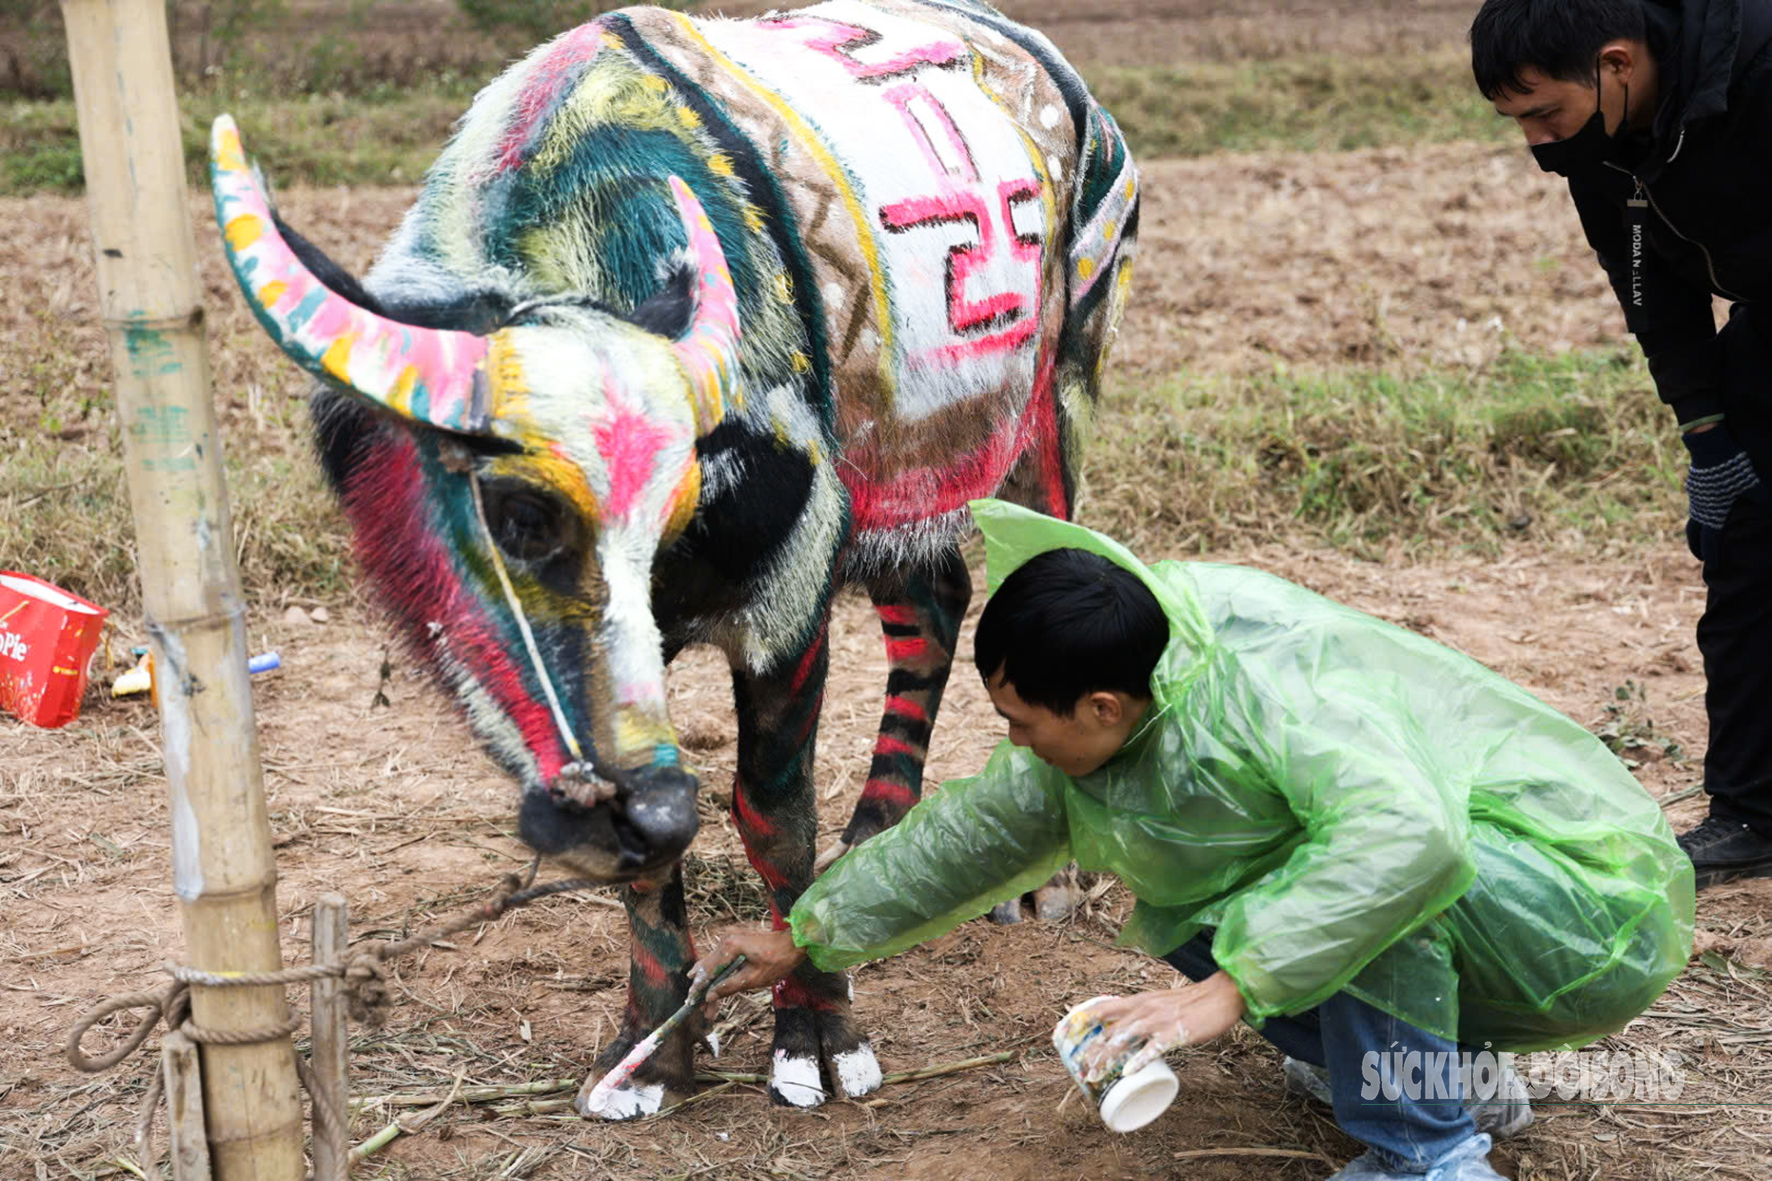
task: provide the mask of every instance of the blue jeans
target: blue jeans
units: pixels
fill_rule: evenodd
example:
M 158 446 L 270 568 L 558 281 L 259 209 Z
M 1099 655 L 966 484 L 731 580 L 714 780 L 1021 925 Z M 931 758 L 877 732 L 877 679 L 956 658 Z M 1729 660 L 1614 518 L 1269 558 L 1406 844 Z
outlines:
M 1385 1168 L 1400 1172 L 1425 1172 L 1430 1164 L 1476 1133 L 1472 1117 L 1464 1108 L 1456 1064 L 1457 1043 L 1432 1035 L 1342 991 L 1298 1016 L 1268 1018 L 1258 1033 L 1285 1054 L 1328 1070 L 1336 1122 L 1344 1132 L 1375 1150 Z M 1385 1099 L 1382 1092 L 1369 1099 L 1362 1096 L 1364 1056 L 1368 1053 L 1403 1053 L 1421 1051 L 1423 1063 L 1444 1063 L 1443 1090 L 1436 1090 L 1424 1076 L 1421 1093 L 1451 1096 L 1443 1100 Z M 1212 931 L 1208 929 L 1162 958 L 1196 983 L 1219 970 L 1211 952 Z

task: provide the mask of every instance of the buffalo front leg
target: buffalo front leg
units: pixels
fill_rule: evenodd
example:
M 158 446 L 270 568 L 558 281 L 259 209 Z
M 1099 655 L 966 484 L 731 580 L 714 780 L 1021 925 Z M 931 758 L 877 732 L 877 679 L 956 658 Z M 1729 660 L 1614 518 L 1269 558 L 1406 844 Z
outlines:
M 827 623 L 822 621 L 810 645 L 766 674 L 756 676 L 735 666 L 733 679 L 738 721 L 738 769 L 733 795 L 733 818 L 749 859 L 767 887 L 776 930 L 786 927 L 785 916 L 812 880 L 816 831 L 813 771 L 815 740 L 827 667 Z M 775 1102 L 804 1108 L 824 1102 L 830 1084 L 851 1098 L 878 1088 L 882 1077 L 872 1047 L 852 1024 L 848 974 L 822 972 L 807 962 L 774 990 L 775 1027 L 769 1089 Z
M 961 625 L 971 594 L 970 576 L 958 549 L 949 549 L 929 571 L 915 571 L 868 588 L 880 621 L 889 664 L 885 705 L 866 784 L 840 843 L 820 857 L 819 870 L 850 848 L 893 826 L 919 800 L 930 738 L 955 655 Z
M 693 1092 L 693 1049 L 702 1022 L 694 1017 L 670 1035 L 633 1075 L 593 1101 L 596 1085 L 631 1049 L 677 1009 L 688 996 L 688 970 L 696 958 L 688 930 L 681 862 L 657 879 L 632 882 L 622 890 L 630 931 L 631 954 L 629 990 L 621 1028 L 615 1039 L 605 1047 L 578 1094 L 574 1105 L 581 1116 L 624 1120 L 654 1114 L 663 1107 L 686 1098 Z

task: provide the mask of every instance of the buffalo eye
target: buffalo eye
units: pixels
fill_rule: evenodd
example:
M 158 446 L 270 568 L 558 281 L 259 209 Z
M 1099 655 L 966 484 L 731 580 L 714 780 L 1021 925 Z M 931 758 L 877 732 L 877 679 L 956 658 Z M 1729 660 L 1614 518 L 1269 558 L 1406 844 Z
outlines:
M 485 488 L 485 509 L 488 527 L 499 549 L 511 558 L 527 562 L 540 562 L 548 560 L 567 548 L 573 537 L 572 516 L 565 505 L 553 496 L 527 489 L 501 488 L 494 485 Z

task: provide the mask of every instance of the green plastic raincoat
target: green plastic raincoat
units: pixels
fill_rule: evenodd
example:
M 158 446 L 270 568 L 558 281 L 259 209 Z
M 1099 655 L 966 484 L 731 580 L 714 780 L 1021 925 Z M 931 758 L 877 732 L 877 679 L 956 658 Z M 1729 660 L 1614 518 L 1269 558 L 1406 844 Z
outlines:
M 1062 546 L 1095 551 L 1140 576 L 1170 619 L 1171 639 L 1152 677 L 1153 705 L 1139 729 L 1103 768 L 1074 780 L 1006 741 L 977 776 L 947 783 L 891 829 L 845 855 L 802 896 L 789 916 L 796 941 L 827 971 L 894 953 L 936 936 L 1041 883 L 1068 862 L 1118 875 L 1138 901 L 1121 940 L 1160 956 L 1211 926 L 1214 957 L 1240 988 L 1251 1024 L 1309 1009 L 1341 989 L 1436 1035 L 1518 1052 L 1578 1046 L 1619 1029 L 1651 1004 L 1690 956 L 1693 926 L 1693 872 L 1655 802 L 1593 734 L 1460 653 L 1251 568 L 1195 562 L 1144 564 L 1108 537 L 997 501 L 977 501 L 972 508 L 985 537 L 991 589 L 1029 557 Z

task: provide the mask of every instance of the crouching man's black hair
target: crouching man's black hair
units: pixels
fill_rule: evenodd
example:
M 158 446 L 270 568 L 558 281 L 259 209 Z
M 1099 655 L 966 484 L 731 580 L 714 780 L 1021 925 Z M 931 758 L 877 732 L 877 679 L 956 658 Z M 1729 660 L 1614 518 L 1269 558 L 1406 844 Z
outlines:
M 1646 25 L 1640 0 L 1485 0 L 1470 29 L 1473 75 L 1483 97 L 1494 100 L 1504 93 L 1525 93 L 1522 70 L 1531 66 L 1556 81 L 1594 83 L 1599 50 L 1614 40 L 1645 41 Z
M 1099 691 L 1120 691 L 1140 700 L 1152 697 L 1150 676 L 1169 639 L 1168 623 L 1155 596 L 1135 574 L 1105 558 L 1085 550 L 1064 547 L 1036 555 L 1009 575 L 984 607 L 975 635 L 975 664 L 987 683 L 999 670 L 1024 702 L 1069 718 L 1082 696 Z

